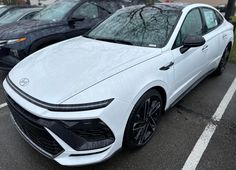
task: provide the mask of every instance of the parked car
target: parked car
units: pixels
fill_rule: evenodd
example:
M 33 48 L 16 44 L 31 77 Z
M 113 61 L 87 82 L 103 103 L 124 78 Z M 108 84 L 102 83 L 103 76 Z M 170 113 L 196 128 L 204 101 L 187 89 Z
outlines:
M 20 133 L 32 146 L 45 155 L 53 159 L 60 164 L 70 166 L 91 164 L 103 161 L 110 157 L 123 146 L 129 149 L 137 149 L 147 144 L 157 130 L 162 113 L 171 107 L 178 101 L 198 83 L 211 73 L 220 74 L 224 71 L 234 39 L 233 26 L 214 8 L 208 5 L 200 4 L 186 5 L 169 3 L 171 4 L 157 4 L 153 6 L 134 6 L 120 10 L 86 34 L 48 47 L 29 56 L 12 69 L 4 82 L 8 105 L 12 112 L 12 119 Z
M 15 5 L 11 6 L 4 6 L 0 7 L 0 17 L 1 17 L 9 11 L 16 9 L 25 8 L 32 8 L 32 6 L 27 6 L 29 5 L 25 6 L 24 5 L 18 6 L 13 6 Z
M 70 0 L 66 1 L 60 0 L 47 7 L 34 16 L 31 21 L 20 21 L 16 23 L 4 25 L 5 26 L 0 27 L 0 69 L 5 70 L 9 70 L 14 66 L 21 60 L 27 56 L 49 45 L 83 34 L 99 23 L 101 22 L 117 10 L 124 6 L 132 4 L 132 2 L 127 3 L 119 0 Z M 134 1 L 134 4 L 145 2 L 144 1 L 138 1 Z
M 16 22 L 22 20 L 27 20 L 32 19 L 33 16 L 41 10 L 43 9 L 41 8 L 23 8 L 21 9 L 16 9 L 8 11 L 6 14 L 1 17 L 0 18 L 0 26 L 2 25 L 11 23 Z

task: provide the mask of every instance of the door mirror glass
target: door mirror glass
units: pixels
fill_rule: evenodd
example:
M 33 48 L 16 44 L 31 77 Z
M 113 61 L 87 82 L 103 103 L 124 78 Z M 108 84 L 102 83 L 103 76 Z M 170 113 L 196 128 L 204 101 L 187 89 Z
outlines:
M 190 48 L 199 47 L 205 44 L 206 41 L 205 41 L 204 37 L 200 36 L 194 36 L 190 35 L 192 36 L 188 36 L 184 39 L 183 43 L 183 47 L 179 49 L 181 50 L 180 51 L 182 54 L 189 50 Z

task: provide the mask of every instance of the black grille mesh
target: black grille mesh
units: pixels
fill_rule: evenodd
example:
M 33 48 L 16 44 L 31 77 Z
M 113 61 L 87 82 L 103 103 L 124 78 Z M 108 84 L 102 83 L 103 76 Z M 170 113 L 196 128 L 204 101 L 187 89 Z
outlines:
M 53 156 L 57 155 L 63 151 L 63 149 L 57 142 L 47 131 L 45 128 L 39 125 L 32 121 L 33 120 L 28 119 L 26 115 L 31 116 L 31 119 L 37 119 L 37 118 L 25 110 L 16 103 L 8 96 L 7 95 L 7 99 L 8 105 L 12 113 L 14 119 L 18 126 L 25 135 L 35 144 L 43 150 L 50 154 L 52 156 Z

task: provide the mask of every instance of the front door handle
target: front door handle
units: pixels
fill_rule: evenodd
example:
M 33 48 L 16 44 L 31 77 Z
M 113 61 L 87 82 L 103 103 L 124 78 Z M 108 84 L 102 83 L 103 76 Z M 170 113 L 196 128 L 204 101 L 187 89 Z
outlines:
M 174 64 L 174 62 L 171 62 L 169 65 L 161 67 L 160 70 L 165 71 L 170 69 Z
M 208 49 L 208 45 L 205 45 L 202 49 L 202 51 L 204 51 Z

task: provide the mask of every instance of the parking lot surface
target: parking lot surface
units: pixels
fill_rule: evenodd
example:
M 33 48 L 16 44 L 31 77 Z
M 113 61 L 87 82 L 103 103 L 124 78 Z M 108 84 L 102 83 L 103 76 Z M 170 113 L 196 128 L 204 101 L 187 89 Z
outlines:
M 150 143 L 140 150 L 136 151 L 121 151 L 105 162 L 91 166 L 70 168 L 61 166 L 53 161 L 46 158 L 33 149 L 20 137 L 10 120 L 10 113 L 7 107 L 0 108 L 0 169 L 57 169 L 144 169 L 182 169 L 193 148 L 221 102 L 236 76 L 236 65 L 229 64 L 224 74 L 219 77 L 210 76 L 202 82 L 192 91 L 179 102 L 176 106 L 165 113 L 159 127 L 158 131 L 154 136 Z M 198 164 L 197 169 L 212 169 L 216 170 L 227 169 L 232 170 L 236 169 L 236 95 L 235 93 L 227 108 L 215 132 Z M 0 104 L 5 103 L 4 94 L 1 84 L 0 89 Z M 2 82 L 7 74 L 0 71 L 0 80 Z

